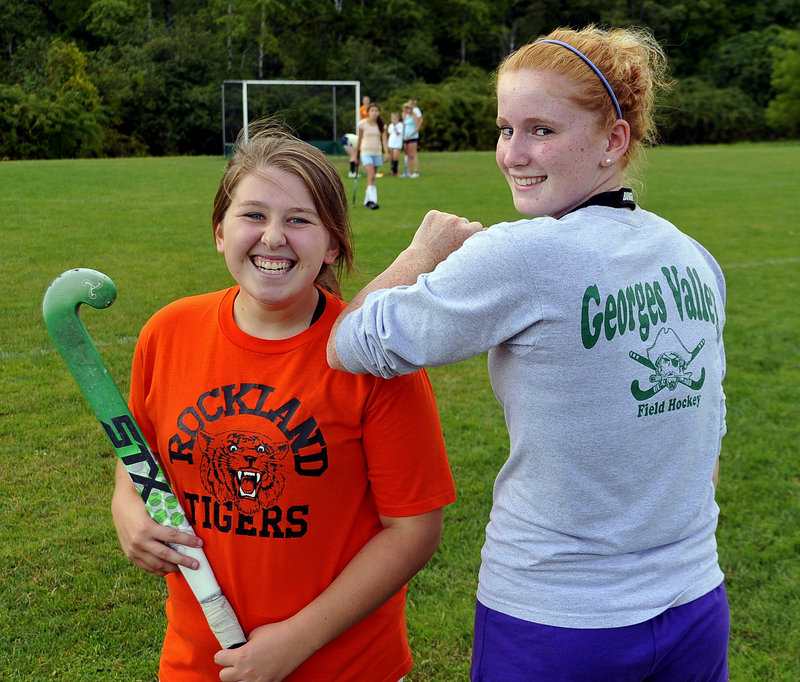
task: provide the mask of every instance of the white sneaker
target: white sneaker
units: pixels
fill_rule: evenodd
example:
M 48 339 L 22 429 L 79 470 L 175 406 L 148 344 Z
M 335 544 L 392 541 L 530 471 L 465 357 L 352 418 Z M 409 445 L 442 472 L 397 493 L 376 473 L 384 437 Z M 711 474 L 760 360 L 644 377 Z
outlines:
M 419 173 L 415 173 L 417 172 L 413 173 L 408 177 L 413 178 L 417 178 L 419 177 Z
M 355 171 L 351 171 L 348 173 L 348 177 L 351 178 L 355 178 L 357 177 L 357 173 Z

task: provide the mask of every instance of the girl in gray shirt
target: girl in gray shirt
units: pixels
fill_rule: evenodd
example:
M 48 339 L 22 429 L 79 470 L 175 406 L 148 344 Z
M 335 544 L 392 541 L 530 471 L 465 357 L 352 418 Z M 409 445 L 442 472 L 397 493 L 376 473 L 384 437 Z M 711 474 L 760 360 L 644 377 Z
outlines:
M 651 35 L 637 30 L 601 31 L 592 27 L 579 31 L 559 30 L 511 54 L 498 68 L 498 164 L 509 184 L 517 211 L 535 218 L 483 228 L 476 222 L 436 212 L 429 212 L 410 246 L 344 310 L 329 342 L 329 360 L 334 368 L 392 376 L 465 359 L 488 350 L 492 387 L 504 410 L 510 437 L 510 455 L 497 476 L 480 569 L 472 681 L 527 682 L 538 680 L 726 680 L 729 613 L 717 556 L 715 482 L 725 421 L 723 325 L 726 286 L 719 266 L 702 246 L 667 221 L 635 205 L 627 170 L 653 134 L 652 106 L 655 90 L 667 84 L 664 55 Z

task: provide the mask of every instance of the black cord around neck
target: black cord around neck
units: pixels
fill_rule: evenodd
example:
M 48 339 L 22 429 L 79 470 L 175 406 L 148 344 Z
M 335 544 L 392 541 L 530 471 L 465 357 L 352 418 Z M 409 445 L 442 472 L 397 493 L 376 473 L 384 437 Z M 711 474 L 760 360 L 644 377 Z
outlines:
M 317 289 L 318 295 L 318 300 L 309 326 L 313 325 L 317 321 L 319 320 L 323 313 L 326 307 L 326 298 L 321 290 Z

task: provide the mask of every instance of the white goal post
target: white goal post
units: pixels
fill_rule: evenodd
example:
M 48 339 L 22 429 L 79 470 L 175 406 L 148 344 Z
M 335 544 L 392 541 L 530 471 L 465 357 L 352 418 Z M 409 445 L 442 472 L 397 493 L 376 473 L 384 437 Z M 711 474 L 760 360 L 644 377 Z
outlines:
M 226 156 L 235 143 L 235 135 L 229 140 L 226 130 L 226 87 L 240 86 L 242 111 L 241 128 L 244 132 L 244 138 L 246 142 L 249 121 L 248 89 L 252 86 L 312 86 L 330 88 L 332 97 L 332 128 L 331 142 L 337 142 L 341 136 L 337 130 L 337 105 L 336 88 L 342 86 L 354 88 L 354 120 L 352 130 L 347 130 L 342 132 L 355 132 L 360 119 L 359 112 L 361 98 L 360 89 L 360 81 L 343 81 L 283 80 L 227 80 L 222 82 L 222 125 L 223 151 Z M 261 111 L 260 116 L 265 114 Z M 267 112 L 272 114 L 277 112 Z

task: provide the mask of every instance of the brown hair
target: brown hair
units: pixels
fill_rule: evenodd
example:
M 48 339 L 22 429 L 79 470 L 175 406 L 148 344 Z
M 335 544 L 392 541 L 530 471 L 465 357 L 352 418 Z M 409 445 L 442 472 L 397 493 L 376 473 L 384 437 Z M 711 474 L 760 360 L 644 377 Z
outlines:
M 235 151 L 228 162 L 214 200 L 211 220 L 214 230 L 222 221 L 231 203 L 233 192 L 244 177 L 257 174 L 265 168 L 270 167 L 292 173 L 301 179 L 308 188 L 322 222 L 337 244 L 339 253 L 332 267 L 324 262 L 314 282 L 319 286 L 341 298 L 341 291 L 338 279 L 344 269 L 348 273 L 352 270 L 354 259 L 352 241 L 352 234 L 344 185 L 336 169 L 320 150 L 302 141 L 271 120 L 262 120 L 249 125 L 246 143 L 243 130 L 238 136 Z
M 381 115 L 382 109 L 378 103 L 374 101 L 370 103 L 368 110 L 374 107 L 378 109 L 379 114 L 376 121 L 378 127 L 381 134 L 383 133 L 386 125 Z
M 666 56 L 649 30 L 637 28 L 604 30 L 591 25 L 579 30 L 560 28 L 524 46 L 504 59 L 496 71 L 497 81 L 506 73 L 524 69 L 552 71 L 567 78 L 577 85 L 581 93 L 576 104 L 598 113 L 600 129 L 609 129 L 618 118 L 611 98 L 602 81 L 582 59 L 571 51 L 557 44 L 536 42 L 545 39 L 562 41 L 577 49 L 593 62 L 606 79 L 618 100 L 623 117 L 630 127 L 630 144 L 625 156 L 627 162 L 636 162 L 644 146 L 654 144 L 658 136 L 653 112 L 657 91 L 668 89 L 673 84 L 668 75 Z

